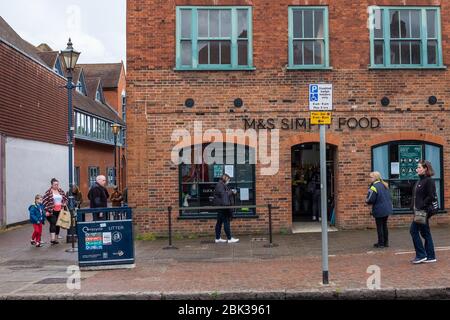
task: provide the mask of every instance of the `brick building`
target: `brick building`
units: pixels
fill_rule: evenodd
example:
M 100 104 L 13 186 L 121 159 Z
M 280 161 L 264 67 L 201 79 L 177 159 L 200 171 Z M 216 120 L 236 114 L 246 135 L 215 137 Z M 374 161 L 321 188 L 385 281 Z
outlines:
M 68 191 L 67 110 L 66 69 L 62 57 L 45 43 L 36 47 L 24 40 L 0 17 L 0 92 L 2 96 L 0 103 L 0 226 L 23 222 L 29 220 L 27 208 L 37 193 L 43 194 L 49 186 L 51 177 L 59 178 L 63 190 Z M 89 187 L 94 181 L 98 174 L 106 175 L 111 192 L 113 185 L 119 184 L 122 190 L 126 185 L 125 175 L 126 155 L 124 145 L 125 119 L 123 119 L 126 104 L 125 85 L 125 70 L 122 62 L 111 64 L 86 64 L 77 66 L 73 76 L 73 80 L 77 87 L 73 94 L 73 101 L 75 125 L 74 162 L 74 183 L 79 185 L 86 204 Z M 117 180 L 114 176 L 114 138 L 111 128 L 113 122 L 122 125 L 122 130 L 118 138 L 117 159 Z
M 115 121 L 119 123 L 123 126 L 120 138 L 118 142 L 116 165 L 117 163 L 117 182 L 115 183 L 111 180 L 110 186 L 116 184 L 123 190 L 126 186 L 126 150 L 125 145 L 126 137 L 125 133 L 126 129 L 125 123 L 126 119 L 126 75 L 124 66 L 121 61 L 120 63 L 82 64 L 77 65 L 82 72 L 85 79 L 88 93 L 92 92 L 91 96 L 94 100 L 103 99 L 103 104 L 107 106 L 106 111 L 98 115 L 110 120 L 110 124 Z M 81 171 L 81 176 L 87 175 L 89 163 L 88 158 L 92 159 L 91 163 L 97 159 L 110 158 L 112 153 L 108 147 L 104 150 L 96 149 L 96 144 L 91 144 L 91 149 L 87 148 L 86 141 L 78 144 L 79 150 L 78 157 L 76 157 L 76 162 Z M 113 161 L 108 160 L 108 164 L 104 161 L 100 170 L 103 174 L 111 176 L 111 172 Z M 99 92 L 97 99 L 93 96 L 95 92 Z M 99 91 L 96 87 L 98 83 L 101 87 Z M 87 184 L 81 188 L 87 190 Z M 115 112 L 110 112 L 112 108 Z M 83 178 L 82 181 L 88 181 Z
M 125 156 L 123 140 L 123 130 L 117 138 L 116 164 L 114 160 L 114 135 L 110 126 L 115 123 L 120 124 L 125 131 L 125 123 L 122 119 L 122 111 L 125 107 L 125 77 L 123 63 L 117 64 L 78 64 L 74 72 L 74 82 L 77 86 L 74 96 L 75 124 L 75 170 L 74 175 L 76 183 L 82 192 L 85 204 L 88 202 L 87 196 L 90 186 L 95 182 L 96 176 L 101 175 L 107 176 L 107 186 L 110 192 L 113 186 L 118 185 L 122 190 L 125 185 L 123 170 L 124 170 Z M 114 176 L 114 167 L 115 163 L 117 167 L 117 180 Z M 108 95 L 105 94 L 108 89 Z
M 312 173 L 318 166 L 319 129 L 309 123 L 309 85 L 319 83 L 333 84 L 333 122 L 327 131 L 328 213 L 335 213 L 336 226 L 343 229 L 374 227 L 374 222 L 365 203 L 370 172 L 377 169 L 389 183 L 396 213 L 390 219 L 390 226 L 405 226 L 412 220 L 411 195 L 416 177 L 413 172 L 417 158 L 425 158 L 434 164 L 441 212 L 432 223 L 449 223 L 449 215 L 444 211 L 450 199 L 449 175 L 446 169 L 450 164 L 448 92 L 449 74 L 445 64 L 449 62 L 450 2 L 435 0 L 298 1 L 279 0 L 165 1 L 128 1 L 127 13 L 128 177 L 130 205 L 135 207 L 137 225 L 141 232 L 164 233 L 167 227 L 166 207 L 174 205 L 173 219 L 176 232 L 213 234 L 215 212 L 208 210 L 188 211 L 188 207 L 211 206 L 211 190 L 221 172 L 233 173 L 232 186 L 238 189 L 237 205 L 275 205 L 274 226 L 277 231 L 292 230 L 296 225 L 312 221 L 311 195 L 307 190 Z M 245 164 L 230 165 L 186 164 L 176 165 L 171 162 L 171 151 L 178 142 L 171 140 L 174 129 L 188 130 L 194 137 L 194 121 L 201 121 L 204 130 L 215 128 L 225 133 L 226 129 L 279 129 L 279 169 L 276 175 L 261 175 L 262 164 L 250 165 L 248 160 L 254 145 L 246 147 Z M 236 234 L 266 231 L 268 216 L 266 208 L 243 208 L 232 223 Z M 195 145 L 207 146 L 213 139 L 204 135 L 184 146 L 186 151 Z M 235 139 L 221 141 L 227 153 L 237 148 Z
M 62 74 L 57 52 L 42 53 L 39 49 L 24 40 L 0 16 L 0 173 L 0 226 L 9 225 L 29 220 L 27 207 L 34 201 L 35 194 L 42 194 L 50 187 L 50 179 L 54 177 L 60 179 L 61 187 L 67 190 L 68 186 L 67 119 L 67 93 L 64 87 L 66 80 Z

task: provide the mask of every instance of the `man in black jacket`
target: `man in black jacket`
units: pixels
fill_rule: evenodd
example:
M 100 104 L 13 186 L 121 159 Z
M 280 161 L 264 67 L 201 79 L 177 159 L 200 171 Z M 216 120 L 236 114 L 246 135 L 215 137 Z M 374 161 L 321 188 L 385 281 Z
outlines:
M 109 193 L 105 187 L 106 183 L 106 177 L 102 175 L 96 177 L 96 182 L 90 189 L 88 194 L 88 198 L 90 201 L 90 208 L 107 208 L 107 202 L 109 197 Z M 93 213 L 93 220 L 96 221 L 102 220 L 106 220 L 106 215 L 103 213 Z
M 235 243 L 239 241 L 239 239 L 233 238 L 231 234 L 230 222 L 232 215 L 232 209 L 218 209 L 217 223 L 215 228 L 216 236 L 215 243 L 221 243 L 225 242 L 230 243 Z M 234 192 L 227 186 L 231 178 L 228 174 L 224 174 L 216 185 L 214 193 L 214 206 L 230 206 L 232 203 L 232 197 Z M 224 225 L 224 229 L 228 240 L 221 239 L 221 234 L 222 224 Z

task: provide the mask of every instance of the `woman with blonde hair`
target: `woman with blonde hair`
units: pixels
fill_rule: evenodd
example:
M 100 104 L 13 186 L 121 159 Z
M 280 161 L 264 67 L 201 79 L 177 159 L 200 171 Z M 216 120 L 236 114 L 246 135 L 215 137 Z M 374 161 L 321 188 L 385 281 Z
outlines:
M 366 203 L 372 205 L 372 214 L 376 222 L 378 238 L 378 242 L 374 244 L 374 247 L 379 248 L 389 247 L 388 234 L 387 222 L 388 218 L 393 212 L 393 208 L 391 196 L 388 185 L 382 178 L 380 173 L 376 171 L 370 173 L 371 186 L 370 185 L 366 200 Z

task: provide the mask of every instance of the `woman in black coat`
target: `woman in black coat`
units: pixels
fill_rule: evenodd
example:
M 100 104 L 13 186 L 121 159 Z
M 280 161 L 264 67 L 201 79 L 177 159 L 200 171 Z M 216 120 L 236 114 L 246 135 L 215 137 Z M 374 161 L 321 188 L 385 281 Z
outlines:
M 414 210 L 422 210 L 428 212 L 434 199 L 434 195 L 436 194 L 436 188 L 435 183 L 431 177 L 434 175 L 434 171 L 430 162 L 421 160 L 418 164 L 416 171 L 418 174 L 420 179 L 416 184 L 413 191 L 413 198 Z M 429 224 L 429 215 L 425 224 L 416 223 L 414 220 L 411 225 L 410 232 L 412 238 L 416 253 L 415 259 L 411 261 L 413 264 L 428 263 L 432 263 L 437 261 L 436 259 L 433 241 Z M 422 241 L 421 236 L 425 241 L 425 247 Z
M 388 232 L 387 222 L 388 218 L 393 212 L 393 208 L 391 196 L 390 192 L 388 188 L 388 184 L 382 179 L 380 173 L 375 171 L 370 173 L 371 183 L 366 200 L 366 203 L 372 205 L 372 214 L 376 222 L 378 238 L 378 242 L 374 244 L 374 247 L 379 248 L 389 247 Z
M 215 243 L 235 243 L 239 241 L 239 239 L 233 238 L 231 234 L 230 222 L 232 215 L 232 210 L 228 209 L 218 209 L 217 221 L 215 229 L 216 236 Z M 234 193 L 228 186 L 230 179 L 230 175 L 224 174 L 216 185 L 214 193 L 214 206 L 228 206 L 232 205 L 232 198 Z M 224 229 L 228 240 L 221 239 L 221 234 L 222 224 L 224 225 Z

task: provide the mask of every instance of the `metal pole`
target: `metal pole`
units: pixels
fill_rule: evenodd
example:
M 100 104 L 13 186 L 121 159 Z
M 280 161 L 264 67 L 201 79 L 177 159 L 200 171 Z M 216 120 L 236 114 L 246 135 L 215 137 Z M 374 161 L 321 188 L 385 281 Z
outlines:
M 119 147 L 118 150 L 118 177 L 117 181 L 118 179 L 117 185 L 119 189 L 120 192 L 121 190 L 121 186 L 120 188 L 121 184 L 121 147 Z M 122 130 L 121 131 L 122 133 Z
M 117 134 L 114 134 L 114 182 L 117 187 L 117 168 L 116 170 L 117 163 L 116 158 L 117 160 Z
M 168 209 L 168 219 L 169 237 L 169 246 L 167 247 L 162 248 L 166 250 L 169 249 L 179 249 L 172 245 L 172 221 L 171 217 L 172 211 L 172 206 L 169 206 Z
M 321 193 L 321 206 L 322 228 L 322 259 L 323 281 L 324 286 L 329 283 L 328 276 L 328 235 L 327 212 L 327 186 L 326 163 L 326 125 L 320 125 L 320 171 Z
M 269 244 L 264 246 L 265 247 L 275 247 L 279 245 L 275 244 L 274 244 L 272 240 L 273 240 L 272 223 L 272 204 L 268 204 L 269 223 Z
M 71 239 L 72 247 L 65 252 L 76 252 L 74 232 L 75 228 L 73 224 L 74 218 L 74 207 L 73 186 L 73 135 L 74 131 L 73 120 L 72 92 L 72 90 L 74 87 L 72 83 L 72 72 L 70 69 L 67 78 L 68 100 L 68 152 L 69 172 L 69 194 L 68 205 L 71 218 L 71 228 L 67 231 L 71 233 Z
M 171 214 L 172 208 L 170 205 L 168 208 L 168 215 L 169 231 L 169 246 L 172 246 L 172 227 Z

